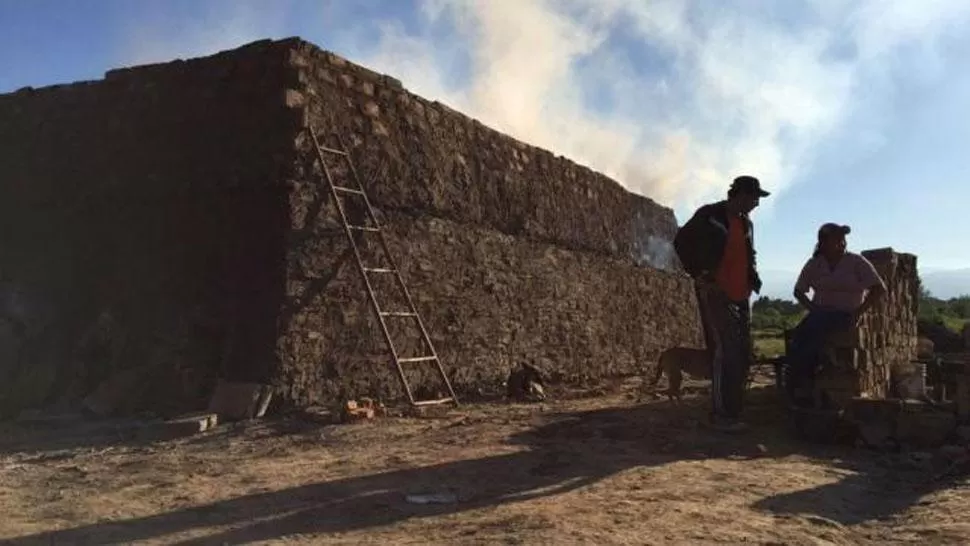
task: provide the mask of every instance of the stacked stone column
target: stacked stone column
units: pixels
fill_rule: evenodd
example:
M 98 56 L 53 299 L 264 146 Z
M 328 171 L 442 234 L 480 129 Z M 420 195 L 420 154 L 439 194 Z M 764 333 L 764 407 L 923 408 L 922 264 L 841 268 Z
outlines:
M 894 252 L 890 247 L 865 251 L 861 254 L 872 263 L 888 288 L 884 297 L 866 313 L 858 326 L 834 336 L 829 340 L 828 355 L 834 365 L 832 370 L 820 379 L 820 386 L 826 389 L 840 406 L 853 397 L 884 398 L 890 396 L 891 370 L 908 366 L 916 358 L 919 288 L 915 255 Z

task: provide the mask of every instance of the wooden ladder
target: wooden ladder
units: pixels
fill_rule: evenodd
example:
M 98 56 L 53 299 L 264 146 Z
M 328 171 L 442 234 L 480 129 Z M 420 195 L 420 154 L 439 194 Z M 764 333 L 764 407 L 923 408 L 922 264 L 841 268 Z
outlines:
M 339 135 L 335 135 L 339 147 L 333 148 L 321 145 L 313 128 L 309 126 L 308 130 L 341 220 L 371 304 L 390 352 L 397 373 L 411 406 L 426 406 L 453 403 L 458 406 L 458 400 L 416 307 L 389 250 L 386 239 L 351 159 Z M 429 400 L 416 400 L 406 377 L 403 365 L 434 363 L 438 374 L 448 393 L 444 398 Z M 399 355 L 387 325 L 388 319 L 402 319 L 416 321 L 426 353 L 407 357 Z M 370 275 L 393 275 L 407 305 L 407 310 L 388 311 L 381 308 Z M 364 264 L 355 235 L 376 234 L 387 263 L 382 267 L 369 266 Z M 336 184 L 326 158 L 329 154 L 344 160 L 354 187 L 341 186 Z M 362 199 L 366 212 L 366 220 L 363 225 L 350 224 L 342 197 Z

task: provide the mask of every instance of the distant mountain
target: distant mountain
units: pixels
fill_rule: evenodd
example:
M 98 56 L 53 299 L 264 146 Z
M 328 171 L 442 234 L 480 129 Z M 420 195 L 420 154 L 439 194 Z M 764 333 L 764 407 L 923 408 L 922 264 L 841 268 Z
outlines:
M 793 271 L 773 270 L 763 270 L 759 271 L 763 284 L 761 295 L 776 299 L 782 299 L 793 300 L 793 289 L 798 273 Z
M 944 299 L 948 299 L 970 294 L 970 268 L 947 270 L 930 270 L 919 273 L 922 279 L 924 284 L 933 297 Z
M 942 299 L 948 299 L 970 294 L 970 267 L 965 269 L 943 270 L 929 270 L 920 272 L 923 283 L 934 297 Z M 768 296 L 772 298 L 793 299 L 792 292 L 798 272 L 779 270 L 766 270 L 760 272 L 763 282 L 762 295 Z

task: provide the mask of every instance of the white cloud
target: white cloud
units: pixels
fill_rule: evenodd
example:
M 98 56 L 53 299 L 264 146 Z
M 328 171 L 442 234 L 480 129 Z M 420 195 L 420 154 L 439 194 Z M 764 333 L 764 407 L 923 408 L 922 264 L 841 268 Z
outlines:
M 436 40 L 442 32 L 408 34 L 386 27 L 376 46 L 346 52 L 354 60 L 401 78 L 413 91 L 450 104 L 502 131 L 580 161 L 621 181 L 629 189 L 683 209 L 722 195 L 730 179 L 741 171 L 757 175 L 776 192 L 786 189 L 811 159 L 812 150 L 859 106 L 888 91 L 891 79 L 881 78 L 902 46 L 921 45 L 921 65 L 928 66 L 936 54 L 935 43 L 953 29 L 967 24 L 970 4 L 959 0 L 838 2 L 819 0 L 798 6 L 805 16 L 793 22 L 757 3 L 612 0 L 426 0 L 420 13 L 427 27 L 451 26 L 453 40 L 447 44 Z M 463 54 L 471 61 L 469 79 L 455 84 L 446 71 Z M 596 87 L 612 100 L 595 106 L 583 92 Z M 651 67 L 627 58 L 629 50 L 636 57 L 649 57 Z
M 970 17 L 970 3 L 962 0 L 807 0 L 787 2 L 726 2 L 674 0 L 423 0 L 407 19 L 392 15 L 403 6 L 389 0 L 379 8 L 330 0 L 318 3 L 321 46 L 334 47 L 352 60 L 401 79 L 414 92 L 448 104 L 501 131 L 566 156 L 615 178 L 628 188 L 684 211 L 704 200 L 720 197 L 732 177 L 742 172 L 758 175 L 771 190 L 784 191 L 811 162 L 814 149 L 842 124 L 850 120 L 859 135 L 857 145 L 880 146 L 880 120 L 891 118 L 893 84 L 898 75 L 930 81 L 942 76 L 941 46 L 952 33 L 965 28 Z M 288 18 L 299 3 L 234 2 L 212 9 L 174 31 L 149 17 L 129 29 L 124 64 L 162 61 L 212 53 L 257 39 L 286 34 Z M 368 20 L 368 13 L 387 13 L 385 21 Z

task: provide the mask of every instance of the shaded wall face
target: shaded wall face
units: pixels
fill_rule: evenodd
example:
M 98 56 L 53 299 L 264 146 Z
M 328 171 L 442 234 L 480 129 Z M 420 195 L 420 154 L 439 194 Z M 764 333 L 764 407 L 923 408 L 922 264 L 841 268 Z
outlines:
M 227 356 L 234 354 L 233 374 L 266 376 L 270 373 L 282 264 L 283 195 L 275 162 L 289 134 L 281 90 L 285 85 L 281 51 L 255 51 L 113 72 L 103 81 L 0 95 L 0 224 L 0 268 L 20 294 L 27 334 L 21 343 L 22 363 L 0 363 L 6 406 L 33 406 L 83 394 L 119 369 L 148 365 L 163 358 L 174 368 L 196 369 L 198 376 L 211 376 Z M 92 334 L 98 316 L 107 312 L 110 333 Z M 82 338 L 111 338 L 98 349 L 83 349 Z M 180 388 L 155 386 L 159 398 L 178 398 Z M 221 350 L 189 348 L 202 336 Z
M 626 191 L 613 181 L 549 153 L 519 143 L 451 110 L 405 92 L 397 82 L 305 45 L 295 49 L 290 60 L 302 83 L 292 89 L 291 102 L 331 147 L 339 144 L 329 133 L 338 133 L 350 151 L 363 183 L 387 229 L 393 253 L 446 366 L 461 390 L 498 385 L 514 362 L 533 360 L 561 378 L 577 379 L 641 371 L 651 367 L 658 352 L 670 346 L 700 344 L 695 302 L 686 278 L 634 264 L 660 263 L 676 269 L 666 252 L 677 226 L 671 211 Z M 286 304 L 279 345 L 286 389 L 293 398 L 307 400 L 362 393 L 393 394 L 397 384 L 380 334 L 373 319 L 324 180 L 312 164 L 312 150 L 306 138 L 295 139 L 302 157 L 288 178 L 291 213 Z M 355 183 L 337 169 L 334 174 L 339 184 Z M 393 299 L 393 287 L 378 288 L 380 296 Z M 410 345 L 401 354 L 420 355 L 421 347 Z M 410 329 L 402 337 L 413 340 L 416 332 Z M 366 259 L 381 259 L 368 248 Z

